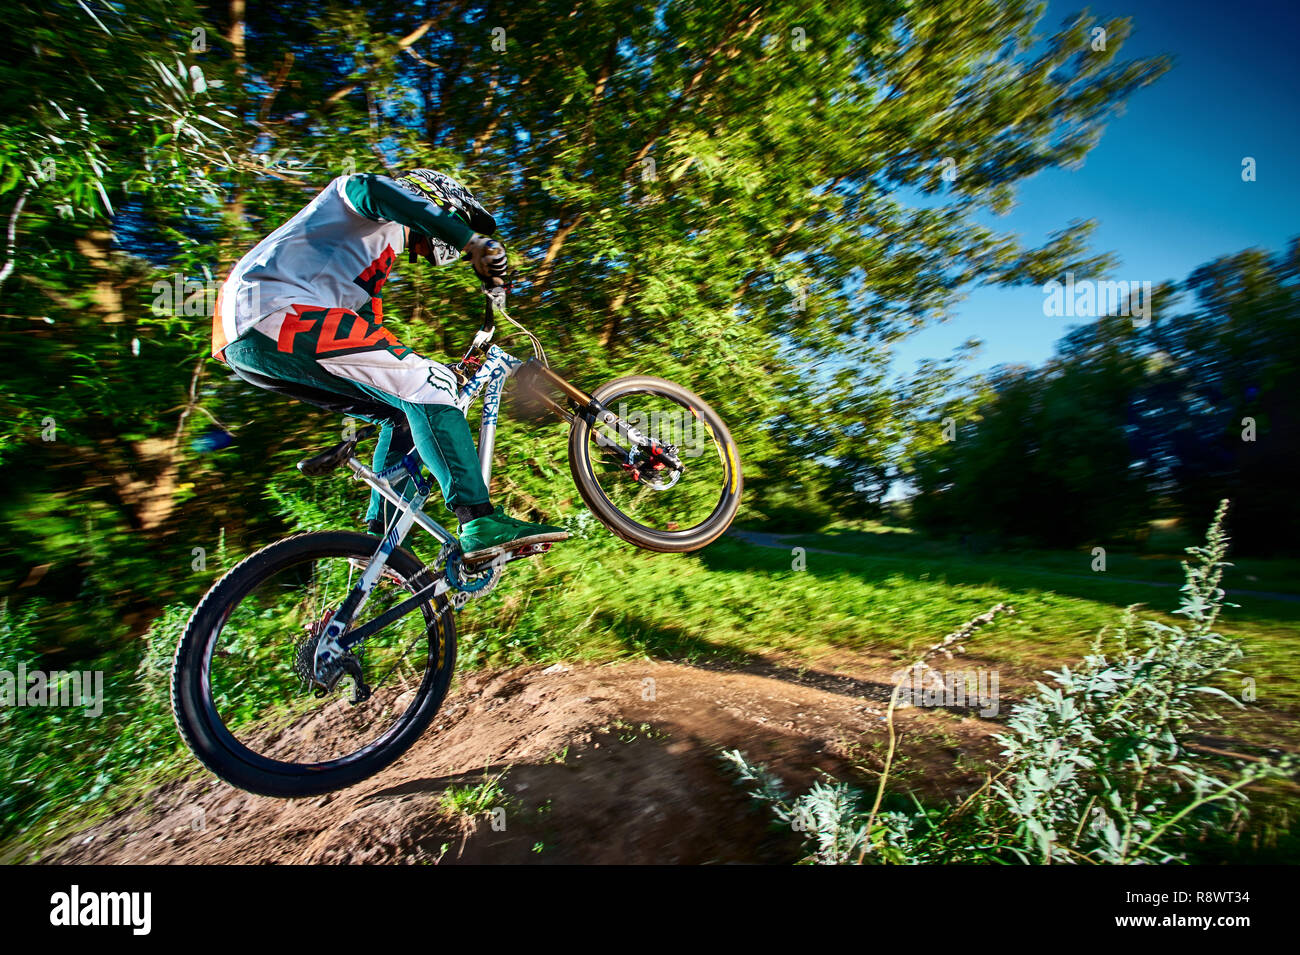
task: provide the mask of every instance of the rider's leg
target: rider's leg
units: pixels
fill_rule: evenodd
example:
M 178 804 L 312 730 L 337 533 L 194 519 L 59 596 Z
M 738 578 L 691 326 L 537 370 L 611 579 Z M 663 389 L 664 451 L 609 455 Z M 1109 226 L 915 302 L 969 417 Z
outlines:
M 569 535 L 556 526 L 525 522 L 506 516 L 500 506 L 493 508 L 488 500 L 488 490 L 481 476 L 480 464 L 464 415 L 453 405 L 404 400 L 359 382 L 358 387 L 375 398 L 401 408 L 406 414 L 416 449 L 438 482 L 448 507 L 456 513 L 461 526 L 460 540 L 466 563 L 474 563 L 525 544 L 559 541 Z M 437 365 L 428 375 L 432 378 L 445 369 Z
M 401 410 L 406 415 L 410 438 L 421 460 L 428 466 L 440 488 L 447 506 L 464 522 L 491 511 L 488 489 L 482 477 L 479 461 L 466 418 L 454 405 L 405 399 L 363 382 L 356 382 L 357 387 L 370 397 Z M 385 459 L 386 466 L 390 466 L 400 459 L 402 453 L 391 445 Z
M 554 542 L 569 536 L 559 527 L 522 521 L 506 516 L 500 506 L 493 508 L 488 499 L 488 490 L 481 476 L 480 464 L 464 415 L 453 405 L 412 401 L 396 398 L 369 385 L 358 383 L 362 391 L 403 410 L 406 414 L 417 452 L 429 467 L 443 492 L 447 506 L 455 512 L 461 525 L 460 541 L 466 563 L 472 563 L 489 558 L 503 551 L 533 543 Z M 440 365 L 436 371 L 446 371 Z
M 296 381 L 344 394 L 363 396 L 403 410 L 416 451 L 436 478 L 448 507 L 455 511 L 471 541 L 491 548 L 510 541 L 537 538 L 556 540 L 568 535 L 555 528 L 513 520 L 492 507 L 465 416 L 453 405 L 457 382 L 446 366 L 427 360 L 399 343 L 373 316 L 340 309 L 323 309 L 300 306 L 269 318 L 227 348 L 226 357 L 233 364 L 243 364 L 265 375 Z M 383 461 L 393 464 L 392 434 Z
M 488 490 L 481 476 L 480 465 L 465 417 L 454 405 L 426 404 L 398 399 L 394 404 L 406 412 L 416 447 L 442 488 L 447 505 L 456 513 L 461 525 L 460 542 L 466 563 L 474 563 L 526 544 L 553 542 L 566 538 L 569 534 L 560 527 L 523 521 L 507 516 L 500 506 L 493 508 L 488 501 Z M 380 399 L 384 396 L 367 385 L 360 386 Z
M 398 427 L 388 420 L 378 422 L 379 428 L 371 466 L 377 473 L 398 464 L 414 447 L 409 427 Z M 395 513 L 395 507 L 384 499 L 377 491 L 372 490 L 368 508 L 363 520 L 367 525 L 379 520 L 383 526 L 387 526 Z M 414 490 L 408 477 L 402 476 L 394 483 L 395 489 L 405 498 L 409 499 Z
M 433 474 L 449 507 L 467 520 L 492 511 L 469 427 L 462 412 L 452 404 L 456 387 L 454 375 L 444 366 L 428 360 L 396 342 L 390 333 L 370 317 L 345 310 L 301 307 L 268 319 L 228 346 L 224 357 L 233 365 L 246 367 L 262 375 L 329 390 L 342 395 L 374 401 L 400 410 L 405 415 L 415 450 Z M 394 448 L 395 433 L 388 431 L 388 447 L 381 441 L 375 459 L 380 466 L 391 466 L 409 446 Z M 339 347 L 339 341 L 357 344 L 353 347 Z M 367 517 L 379 516 L 377 506 Z
M 273 342 L 253 331 L 226 346 L 223 358 L 233 369 L 253 372 L 257 375 L 292 384 L 303 384 L 338 395 L 342 399 L 360 403 L 375 400 L 356 385 L 324 371 L 311 356 L 279 351 Z M 378 472 L 397 464 L 413 447 L 409 429 L 406 425 L 396 425 L 386 417 L 355 412 L 353 416 L 375 425 L 379 429 L 371 467 Z M 379 518 L 386 527 L 396 509 L 373 489 L 362 522 L 368 524 Z M 408 499 L 413 489 L 409 478 L 400 476 L 394 480 L 394 488 Z M 311 315 L 307 310 L 300 310 L 299 315 Z

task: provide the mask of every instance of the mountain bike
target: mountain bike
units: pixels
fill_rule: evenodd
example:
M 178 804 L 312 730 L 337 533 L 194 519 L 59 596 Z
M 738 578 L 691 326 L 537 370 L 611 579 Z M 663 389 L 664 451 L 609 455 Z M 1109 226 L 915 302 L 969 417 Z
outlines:
M 268 796 L 299 797 L 337 790 L 368 778 L 399 758 L 429 726 L 449 690 L 456 656 L 455 612 L 494 589 L 509 562 L 543 553 L 551 544 L 526 545 L 470 566 L 463 561 L 457 538 L 423 509 L 435 486 L 413 449 L 392 467 L 375 471 L 356 458 L 357 445 L 372 436 L 384 415 L 397 426 L 401 415 L 375 403 L 367 427 L 297 464 L 303 475 L 320 478 L 342 469 L 380 494 L 390 515 L 382 535 L 339 530 L 296 534 L 257 550 L 220 578 L 198 603 L 178 644 L 172 675 L 172 706 L 184 742 L 208 769 L 236 787 Z M 587 393 L 553 371 L 538 338 L 506 312 L 503 294 L 488 296 L 483 323 L 459 362 L 451 366 L 460 385 L 455 402 L 463 413 L 482 396 L 478 451 L 485 483 L 490 477 L 503 394 L 508 383 L 569 424 L 568 463 L 581 498 L 598 521 L 626 542 L 654 552 L 691 552 L 722 535 L 737 514 L 742 488 L 741 462 L 727 427 L 706 401 L 675 383 L 649 376 L 622 377 Z M 529 337 L 534 356 L 520 360 L 493 343 L 498 315 Z M 416 527 L 430 533 L 440 549 L 427 565 L 404 544 Z

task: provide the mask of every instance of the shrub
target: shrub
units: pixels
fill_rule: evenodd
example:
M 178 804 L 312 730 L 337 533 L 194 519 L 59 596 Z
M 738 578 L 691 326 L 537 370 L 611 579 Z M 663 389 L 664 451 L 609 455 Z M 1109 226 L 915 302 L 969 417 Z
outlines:
M 1293 757 L 1253 762 L 1199 753 L 1188 742 L 1191 727 L 1222 719 L 1213 702 L 1242 705 L 1216 684 L 1239 672 L 1231 667 L 1242 655 L 1240 643 L 1215 629 L 1226 598 L 1220 583 L 1227 564 L 1226 500 L 1215 514 L 1204 547 L 1189 547 L 1178 614 L 1188 621 L 1179 627 L 1137 617 L 1130 607 L 1113 635 L 1102 635 L 1077 669 L 1064 667 L 1012 711 L 1003 743 L 1003 768 L 958 806 L 881 811 L 893 752 L 892 715 L 898 699 L 897 687 L 889 709 L 891 747 L 870 809 L 861 792 L 836 781 L 817 782 L 809 792 L 792 801 L 769 771 L 749 764 L 737 750 L 725 753 L 757 799 L 771 806 L 778 819 L 804 832 L 810 863 L 1016 862 L 1025 863 L 1163 863 L 1185 861 L 1190 843 L 1247 806 L 1246 788 L 1265 779 L 1289 776 L 1297 769 Z M 926 652 L 945 649 L 962 631 Z

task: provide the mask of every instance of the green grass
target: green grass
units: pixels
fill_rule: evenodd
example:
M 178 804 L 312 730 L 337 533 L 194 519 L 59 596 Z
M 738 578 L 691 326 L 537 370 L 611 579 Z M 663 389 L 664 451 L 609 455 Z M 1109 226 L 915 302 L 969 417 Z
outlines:
M 777 654 L 814 659 L 831 650 L 853 650 L 903 662 L 994 603 L 1008 601 L 1018 612 L 985 629 L 967 650 L 975 657 L 1035 676 L 1041 668 L 1080 659 L 1102 627 L 1116 624 L 1122 607 L 1144 602 L 1156 616 L 1177 604 L 1177 589 L 1126 583 L 1110 573 L 1067 576 L 1027 561 L 960 558 L 901 553 L 846 556 L 807 552 L 805 570 L 794 570 L 791 551 L 724 539 L 697 555 L 653 555 L 614 543 L 573 540 L 559 546 L 540 561 L 510 568 L 510 580 L 461 618 L 463 659 L 468 665 L 615 659 L 630 656 L 697 660 L 720 658 L 739 661 Z M 1300 603 L 1252 597 L 1240 597 L 1241 609 L 1230 609 L 1223 629 L 1244 639 L 1248 653 L 1246 673 L 1256 679 L 1261 702 L 1276 707 L 1300 704 Z M 836 535 L 809 535 L 804 546 L 838 550 Z M 1230 600 L 1236 579 L 1230 570 L 1227 585 Z
M 451 814 L 470 817 L 489 811 L 508 802 L 508 797 L 500 782 L 507 773 L 502 772 L 487 777 L 480 783 L 465 786 L 449 785 L 438 797 L 439 805 Z
M 497 589 L 459 614 L 459 670 L 482 666 L 642 658 L 742 662 L 775 657 L 812 666 L 825 654 L 848 650 L 899 666 L 995 602 L 1007 601 L 1018 611 L 985 627 L 967 648 L 967 659 L 1001 669 L 1004 693 L 1050 669 L 1082 658 L 1100 629 L 1117 623 L 1121 607 L 1141 601 L 1157 612 L 1177 606 L 1176 589 L 1124 582 L 1129 577 L 1161 581 L 1177 570 L 1177 562 L 1112 553 L 1107 574 L 1087 571 L 1087 553 L 1010 552 L 975 555 L 909 535 L 861 531 L 807 536 L 804 570 L 794 570 L 791 549 L 759 547 L 727 537 L 695 555 L 662 555 L 637 551 L 596 528 L 587 537 L 564 542 L 544 557 L 512 564 Z M 30 781 L 10 794 L 8 828 L 45 843 L 51 830 L 78 827 L 137 798 L 147 785 L 194 764 L 179 751 L 165 700 L 166 671 L 183 612 L 157 635 L 157 658 L 132 679 L 130 661 L 115 663 L 114 711 L 101 720 L 78 724 L 75 737 L 52 722 L 7 724 L 16 778 Z M 1241 669 L 1257 681 L 1258 703 L 1283 714 L 1300 702 L 1300 603 L 1243 595 L 1240 609 L 1229 609 L 1222 630 L 1243 639 L 1248 653 Z M 1287 562 L 1244 562 L 1225 578 L 1231 601 L 1235 589 L 1293 590 Z M 1268 740 L 1282 720 L 1266 726 L 1249 710 L 1233 728 L 1249 738 Z M 856 546 L 863 552 L 846 556 L 816 553 L 815 548 L 845 552 Z M 36 718 L 34 710 L 9 715 Z
M 965 543 L 930 539 L 906 529 L 865 523 L 852 528 L 836 528 L 824 533 L 784 536 L 791 545 L 840 551 L 863 556 L 928 561 L 949 566 L 955 562 L 985 568 L 1003 568 L 1031 573 L 1131 579 L 1176 586 L 1182 585 L 1181 550 L 1174 547 L 1137 551 L 1131 548 L 1105 546 L 1105 572 L 1093 571 L 1095 556 L 1090 545 L 1071 550 L 994 549 L 977 537 Z M 1236 589 L 1300 595 L 1300 560 L 1249 558 L 1234 559 L 1231 580 Z

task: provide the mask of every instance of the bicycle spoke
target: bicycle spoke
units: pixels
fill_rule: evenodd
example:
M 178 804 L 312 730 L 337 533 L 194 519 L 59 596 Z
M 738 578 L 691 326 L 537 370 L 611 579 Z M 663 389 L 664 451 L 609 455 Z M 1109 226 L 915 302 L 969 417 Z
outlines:
M 590 430 L 592 473 L 602 492 L 623 515 L 646 527 L 659 530 L 685 530 L 704 522 L 716 507 L 724 489 L 727 474 L 721 446 L 692 412 L 674 399 L 648 391 L 620 396 L 613 407 L 620 420 L 635 429 L 643 439 L 637 443 L 608 423 L 599 422 Z
M 343 757 L 372 743 L 386 732 L 403 694 L 420 685 L 429 662 L 423 655 L 413 661 L 411 650 L 427 639 L 425 615 L 418 610 L 403 616 L 353 649 L 372 695 L 363 702 L 351 707 L 352 679 L 345 675 L 330 693 L 318 695 L 320 689 L 303 684 L 300 655 L 310 663 L 314 656 L 314 641 L 358 577 L 359 568 L 342 556 L 287 569 L 277 576 L 290 579 L 267 581 L 247 596 L 231 611 L 214 648 L 211 682 L 218 717 L 235 738 L 256 752 L 292 749 L 296 761 L 322 762 Z M 403 585 L 394 573 L 384 573 L 367 600 L 367 613 L 375 616 L 409 596 L 414 589 Z

